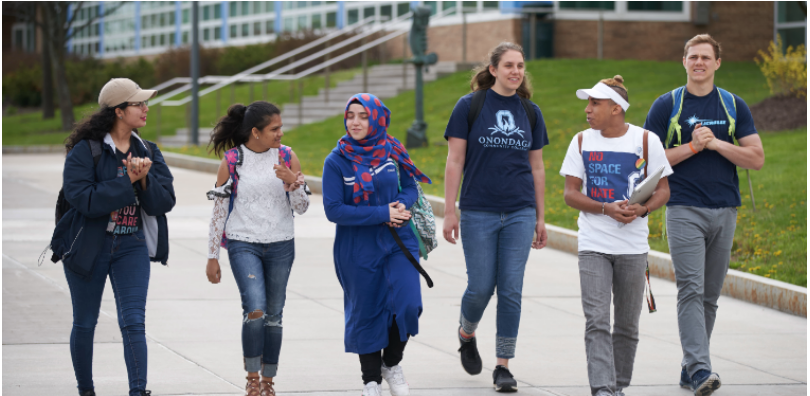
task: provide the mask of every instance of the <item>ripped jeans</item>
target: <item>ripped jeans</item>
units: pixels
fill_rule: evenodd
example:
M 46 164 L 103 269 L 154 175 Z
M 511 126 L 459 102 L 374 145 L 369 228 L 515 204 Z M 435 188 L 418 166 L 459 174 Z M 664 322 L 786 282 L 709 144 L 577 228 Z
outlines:
M 228 240 L 228 251 L 231 268 L 240 292 L 243 311 L 242 341 L 245 370 L 249 372 L 259 372 L 266 377 L 276 377 L 282 340 L 282 313 L 286 298 L 286 288 L 295 254 L 294 240 L 276 242 L 265 244 Z

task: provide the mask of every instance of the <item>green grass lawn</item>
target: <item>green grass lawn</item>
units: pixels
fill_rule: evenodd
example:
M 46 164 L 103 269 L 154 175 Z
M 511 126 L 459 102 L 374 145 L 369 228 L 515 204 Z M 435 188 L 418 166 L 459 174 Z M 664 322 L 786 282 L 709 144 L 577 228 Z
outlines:
M 766 162 L 762 171 L 751 172 L 757 208 L 756 214 L 752 211 L 745 172 L 739 171 L 744 205 L 740 208 L 731 267 L 806 287 L 806 147 L 807 129 L 793 131 L 775 133 L 760 131 L 765 146 Z M 571 60 L 558 59 L 527 62 L 527 68 L 534 85 L 533 101 L 541 108 L 547 126 L 550 144 L 543 150 L 546 169 L 546 222 L 575 230 L 578 211 L 567 207 L 562 198 L 564 179 L 558 173 L 567 148 L 575 133 L 588 128 L 583 111 L 587 102 L 576 99 L 575 89 L 591 87 L 600 79 L 622 74 L 629 91 L 631 107 L 626 115 L 629 123 L 643 125 L 649 107 L 658 96 L 685 83 L 685 73 L 680 62 Z M 443 196 L 444 171 L 447 149 L 443 142 L 443 133 L 452 110 L 459 97 L 469 92 L 469 73 L 461 72 L 427 84 L 425 88 L 425 110 L 430 147 L 410 151 L 411 156 L 419 168 L 433 180 L 433 184 L 423 186 L 427 194 Z M 286 134 L 282 142 L 294 148 L 301 161 L 304 173 L 318 176 L 322 174 L 323 160 L 345 132 L 340 115 L 320 122 L 301 127 Z M 770 96 L 765 80 L 755 64 L 744 62 L 724 62 L 717 75 L 717 84 L 741 96 L 750 106 Z M 404 142 L 407 130 L 414 118 L 414 92 L 408 92 L 384 102 L 392 110 L 391 134 Z M 669 252 L 666 240 L 662 233 L 663 211 L 658 211 L 650 217 L 650 244 L 654 250 Z M 171 150 L 199 156 L 209 156 L 203 146 Z M 279 97 L 288 97 L 289 87 L 283 83 Z M 144 131 L 148 139 L 152 127 L 151 123 Z M 177 117 L 176 125 L 183 125 L 182 117 Z
M 3 116 L 3 145 L 28 145 L 61 144 L 70 132 L 61 131 L 60 113 L 57 109 L 55 118 L 43 121 L 41 112 L 35 112 L 18 115 Z M 233 103 L 250 103 L 250 84 L 237 84 L 234 90 L 234 101 L 231 101 L 231 87 L 226 87 L 220 90 L 220 108 L 217 112 L 217 93 L 213 92 L 200 99 L 200 126 L 204 128 L 213 127 L 219 117 L 225 114 L 228 106 Z M 147 126 L 139 130 L 144 138 L 156 141 L 159 117 L 161 135 L 174 135 L 177 128 L 186 128 L 186 119 L 187 105 L 173 107 L 162 107 L 159 111 L 156 105 L 150 108 Z M 290 97 L 290 81 L 269 81 L 266 100 L 279 105 L 297 101 L 297 96 Z M 303 79 L 304 96 L 317 95 L 318 89 L 324 86 L 324 77 L 319 75 Z M 330 76 L 330 86 L 334 87 L 338 83 L 352 78 L 358 70 L 334 71 Z M 77 121 L 97 110 L 98 105 L 93 103 L 74 107 L 74 113 Z M 253 89 L 253 100 L 265 100 L 263 84 L 256 83 Z M 177 100 L 189 94 L 187 93 L 172 98 Z M 295 83 L 295 95 L 297 95 L 297 83 Z M 167 93 L 169 89 L 162 91 Z M 158 110 L 161 114 L 158 118 Z

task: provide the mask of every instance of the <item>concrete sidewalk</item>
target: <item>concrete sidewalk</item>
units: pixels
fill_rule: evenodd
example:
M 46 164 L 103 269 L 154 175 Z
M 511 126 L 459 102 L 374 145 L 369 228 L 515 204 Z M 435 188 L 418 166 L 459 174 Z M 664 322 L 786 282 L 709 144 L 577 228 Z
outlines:
M 147 332 L 149 347 L 149 387 L 155 395 L 240 395 L 244 386 L 240 338 L 241 309 L 238 291 L 223 253 L 223 283 L 211 286 L 204 274 L 210 204 L 203 195 L 213 182 L 211 174 L 173 168 L 178 204 L 169 215 L 171 254 L 168 267 L 153 264 L 147 311 Z M 61 184 L 62 154 L 3 156 L 3 395 L 76 395 L 68 343 L 72 317 L 71 304 L 61 264 L 36 263 L 53 230 L 53 207 Z M 284 320 L 285 336 L 276 388 L 280 395 L 359 395 L 362 384 L 357 356 L 343 352 L 343 298 L 331 261 L 334 226 L 325 219 L 320 196 L 313 195 L 309 212 L 296 218 L 296 259 L 290 280 Z M 510 364 L 523 395 L 589 395 L 583 335 L 584 323 L 580 301 L 576 256 L 549 249 L 531 252 L 525 278 L 522 322 L 516 358 Z M 712 352 L 713 365 L 724 381 L 717 395 L 807 395 L 807 319 L 721 296 Z M 424 265 L 436 284 L 432 290 L 423 285 L 424 311 L 419 335 L 411 339 L 402 364 L 414 395 L 494 395 L 490 373 L 494 367 L 495 315 L 493 299 L 478 332 L 485 369 L 481 375 L 469 377 L 459 365 L 456 334 L 460 298 L 467 281 L 461 247 L 442 242 Z M 654 314 L 642 313 L 640 340 L 632 386 L 625 391 L 629 395 L 691 395 L 677 386 L 681 355 L 675 311 L 675 284 L 652 278 L 659 311 Z M 108 284 L 96 333 L 94 372 L 97 395 L 127 395 L 127 380 L 112 291 Z

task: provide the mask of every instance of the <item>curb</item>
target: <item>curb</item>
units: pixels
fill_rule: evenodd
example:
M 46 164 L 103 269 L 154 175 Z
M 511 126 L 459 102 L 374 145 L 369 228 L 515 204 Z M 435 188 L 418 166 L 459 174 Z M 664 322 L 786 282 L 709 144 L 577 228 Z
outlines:
M 729 269 L 723 285 L 722 294 L 734 298 L 769 308 L 807 318 L 807 288 L 802 287 L 779 281 L 766 278 L 740 271 Z M 219 160 L 201 158 L 169 152 L 162 152 L 165 162 L 170 166 L 212 173 L 216 173 L 220 164 Z M 577 232 L 557 226 L 546 224 L 549 238 L 547 246 L 573 254 L 578 254 L 578 243 Z M 650 275 L 675 282 L 675 276 L 670 254 L 654 251 L 648 253 Z M 3 146 L 3 154 L 42 153 L 61 152 L 65 147 L 61 146 Z M 426 195 L 437 217 L 444 217 L 445 209 L 444 199 L 436 196 Z M 306 181 L 311 191 L 320 194 L 322 190 L 322 178 L 313 176 L 306 176 Z

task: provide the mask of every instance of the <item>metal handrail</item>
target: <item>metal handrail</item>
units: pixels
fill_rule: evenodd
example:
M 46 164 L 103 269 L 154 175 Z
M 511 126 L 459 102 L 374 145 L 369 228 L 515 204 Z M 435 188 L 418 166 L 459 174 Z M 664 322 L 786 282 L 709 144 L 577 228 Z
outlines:
M 200 92 L 199 96 L 202 96 L 212 91 L 226 86 L 238 80 L 242 77 L 266 68 L 324 43 L 333 38 L 354 30 L 374 21 L 374 17 L 369 17 L 355 24 L 333 32 L 293 50 L 232 76 L 230 79 L 220 82 L 216 85 Z M 165 101 L 171 97 L 177 94 L 191 89 L 191 84 L 170 92 L 171 95 L 167 94 L 154 99 L 151 104 L 155 105 Z M 191 77 L 176 77 L 153 88 L 155 90 L 179 83 L 185 82 L 190 83 Z M 174 83 L 168 84 L 173 81 Z
M 286 72 L 300 66 L 354 43 L 387 28 L 389 24 L 396 24 L 410 18 L 412 14 L 410 12 L 401 16 L 382 25 L 378 25 L 366 32 L 352 37 L 314 54 L 308 56 L 267 74 L 258 81 L 278 79 L 281 80 L 296 80 L 301 77 L 289 78 L 275 78 Z M 183 105 L 191 101 L 191 96 L 186 97 L 178 100 L 165 100 L 162 105 L 170 107 Z M 231 82 L 227 80 L 201 91 L 198 95 L 201 97 L 220 88 Z M 242 76 L 250 75 L 243 71 Z M 240 74 L 233 77 L 234 81 Z

